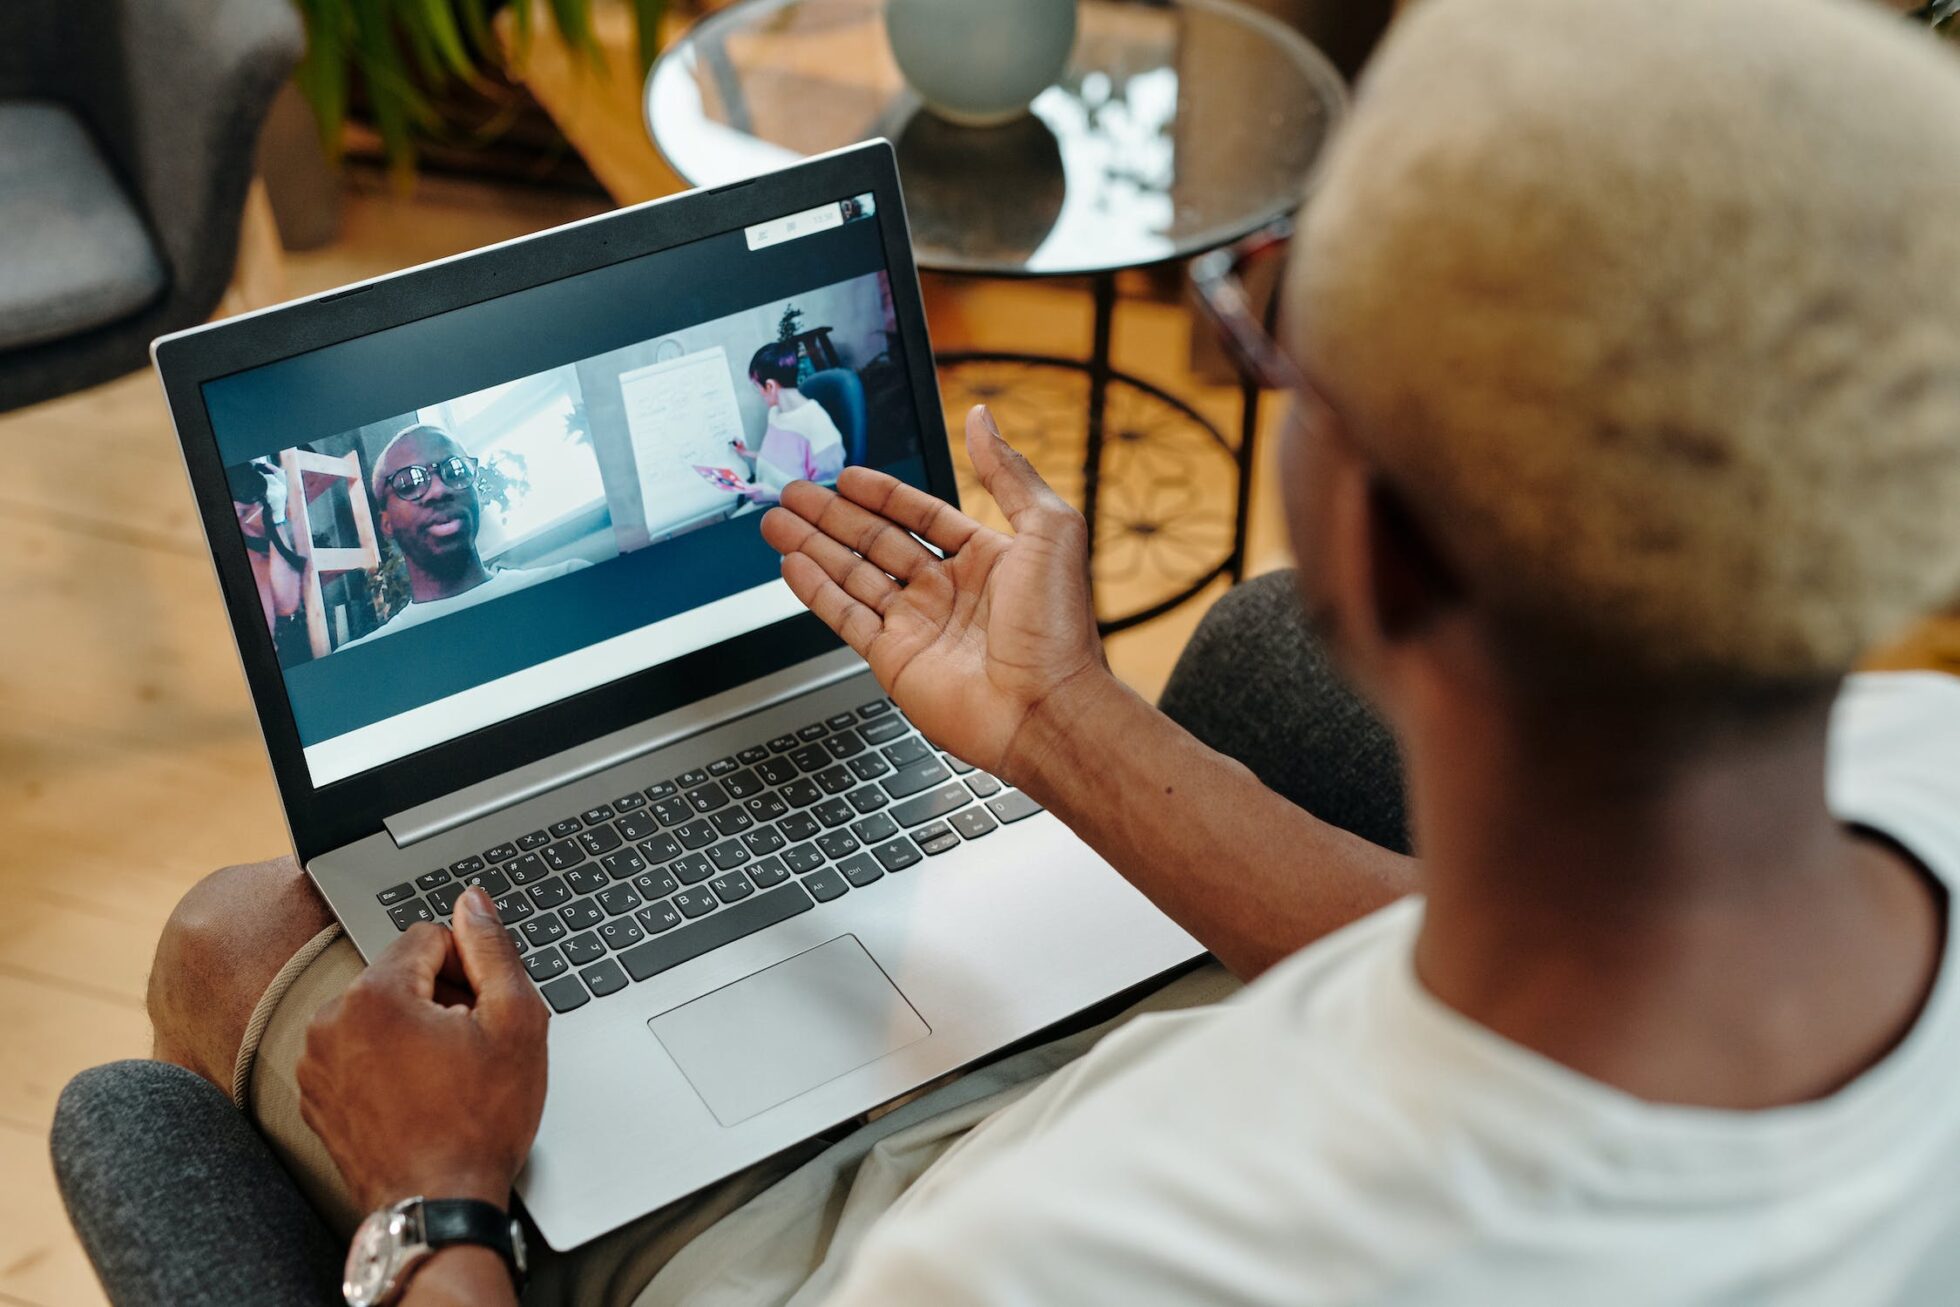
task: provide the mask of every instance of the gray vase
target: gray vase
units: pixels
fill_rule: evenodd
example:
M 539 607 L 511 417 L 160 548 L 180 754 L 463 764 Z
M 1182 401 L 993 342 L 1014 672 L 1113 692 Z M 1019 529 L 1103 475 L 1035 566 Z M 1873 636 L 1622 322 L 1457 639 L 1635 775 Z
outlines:
M 1066 67 L 1076 34 L 1077 0 L 887 0 L 886 27 L 894 56 L 905 77 L 930 109 L 949 120 L 969 126 L 995 125 L 1020 117 L 1038 94 L 1056 81 Z

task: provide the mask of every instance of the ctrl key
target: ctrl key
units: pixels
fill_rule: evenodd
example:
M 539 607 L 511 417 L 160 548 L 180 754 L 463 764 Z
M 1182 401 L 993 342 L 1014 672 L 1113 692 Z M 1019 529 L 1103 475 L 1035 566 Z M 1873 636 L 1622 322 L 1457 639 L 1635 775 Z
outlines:
M 582 1006 L 590 1000 L 584 987 L 576 976 L 567 975 L 540 986 L 540 991 L 555 1013 L 563 1014 Z
M 399 931 L 405 931 L 412 925 L 418 922 L 433 922 L 437 919 L 430 907 L 422 900 L 416 899 L 389 909 L 389 914 Z

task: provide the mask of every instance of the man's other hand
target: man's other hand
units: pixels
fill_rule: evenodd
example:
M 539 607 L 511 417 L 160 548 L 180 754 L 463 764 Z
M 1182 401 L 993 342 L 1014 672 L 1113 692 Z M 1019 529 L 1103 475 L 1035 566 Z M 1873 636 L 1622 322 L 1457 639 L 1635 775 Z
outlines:
M 950 505 L 882 473 L 859 467 L 845 468 L 834 492 L 804 481 L 792 483 L 761 523 L 765 539 L 784 555 L 782 575 L 795 595 L 863 656 L 896 703 L 933 742 L 973 764 L 1014 780 L 1028 764 L 1029 723 L 1075 696 L 1091 697 L 1110 677 L 1096 628 L 1089 588 L 1087 538 L 1083 517 L 1055 494 L 1022 456 L 1008 446 L 985 407 L 967 415 L 966 445 L 978 477 L 1012 524 L 1012 536 L 985 528 Z M 945 553 L 943 560 L 922 546 L 915 535 Z
M 546 1086 L 546 1013 L 486 892 L 472 887 L 455 904 L 452 930 L 425 924 L 412 927 L 340 997 L 317 1014 L 297 1069 L 303 1118 L 322 1140 L 363 1211 L 413 1196 L 479 1198 L 507 1208 L 513 1179 L 526 1158 L 541 1116 Z

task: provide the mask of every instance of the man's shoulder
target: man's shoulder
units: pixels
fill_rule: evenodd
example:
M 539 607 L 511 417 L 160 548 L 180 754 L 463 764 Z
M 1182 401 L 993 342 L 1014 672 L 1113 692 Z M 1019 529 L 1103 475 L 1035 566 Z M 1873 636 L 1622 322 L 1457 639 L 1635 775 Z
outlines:
M 1841 819 L 1867 824 L 1907 844 L 1950 884 L 1960 885 L 1960 678 L 1933 670 L 1861 673 L 1848 679 L 1833 712 L 1829 749 L 1830 802 Z

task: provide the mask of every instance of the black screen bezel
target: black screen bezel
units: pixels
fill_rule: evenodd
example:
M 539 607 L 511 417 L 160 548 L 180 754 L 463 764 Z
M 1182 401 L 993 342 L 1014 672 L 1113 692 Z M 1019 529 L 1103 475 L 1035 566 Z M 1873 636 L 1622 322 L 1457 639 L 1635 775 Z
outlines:
M 297 853 L 303 861 L 382 830 L 388 816 L 837 648 L 842 643 L 812 615 L 800 614 L 324 786 L 312 783 L 203 398 L 202 385 L 210 380 L 858 194 L 872 193 L 930 490 L 953 503 L 957 493 L 893 150 L 880 139 L 745 181 L 657 200 L 242 318 L 159 339 L 153 349 Z

